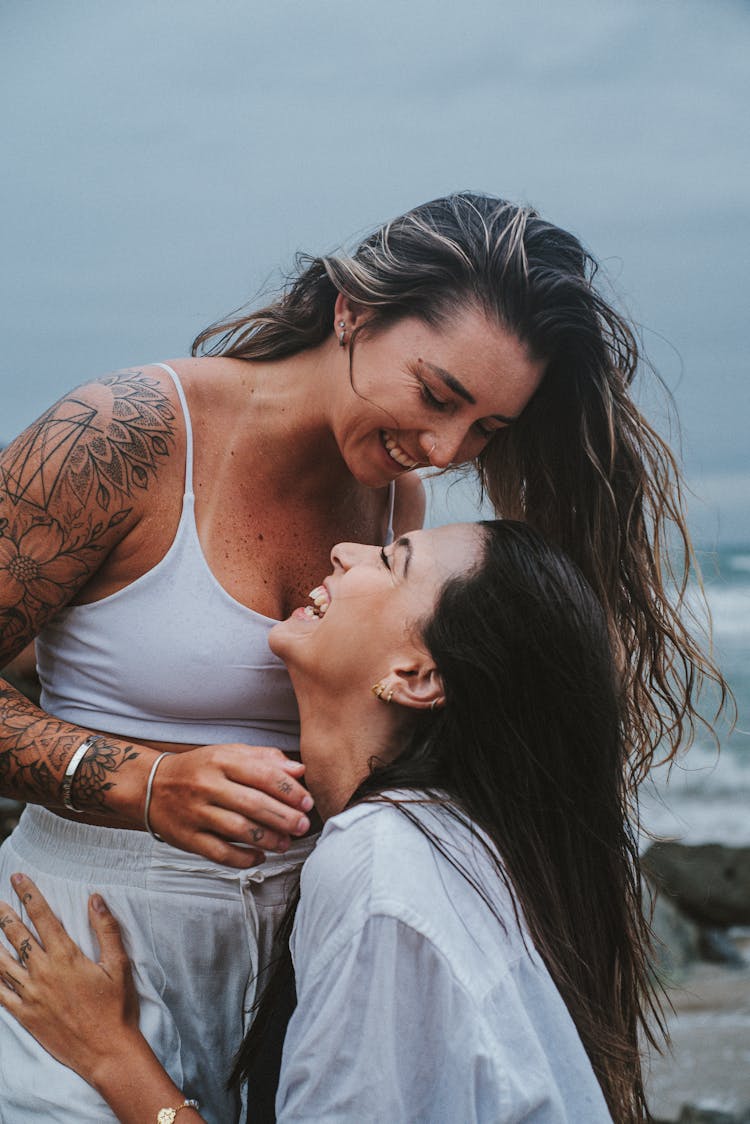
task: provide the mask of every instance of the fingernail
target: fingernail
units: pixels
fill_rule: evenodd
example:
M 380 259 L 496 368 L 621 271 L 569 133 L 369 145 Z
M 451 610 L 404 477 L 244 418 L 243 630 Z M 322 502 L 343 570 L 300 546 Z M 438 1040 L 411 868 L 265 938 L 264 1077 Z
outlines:
M 15 886 L 22 885 L 24 876 L 20 873 L 15 873 L 11 875 L 11 883 Z
M 106 912 L 106 907 L 102 897 L 98 894 L 93 894 L 91 900 L 94 911 L 102 914 Z
M 304 834 L 309 830 L 310 826 L 310 821 L 306 816 L 302 816 L 298 821 L 295 831 L 299 834 Z
M 307 812 L 311 810 L 314 805 L 314 801 L 311 795 L 307 794 L 303 799 L 300 805 L 303 811 Z

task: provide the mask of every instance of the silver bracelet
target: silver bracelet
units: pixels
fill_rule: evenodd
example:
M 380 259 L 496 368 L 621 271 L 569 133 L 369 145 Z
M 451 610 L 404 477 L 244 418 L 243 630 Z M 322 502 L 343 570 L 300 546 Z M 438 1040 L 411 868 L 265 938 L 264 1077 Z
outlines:
M 160 763 L 164 757 L 171 755 L 168 751 L 164 751 L 157 756 L 152 765 L 147 782 L 144 812 L 144 820 L 145 826 L 150 835 L 158 842 L 165 842 L 165 840 L 153 830 L 150 821 L 150 807 L 154 780 L 157 769 Z
M 61 795 L 65 808 L 77 814 L 81 814 L 81 810 L 75 807 L 72 801 L 72 787 L 75 776 L 86 754 L 93 744 L 99 739 L 100 735 L 90 734 L 77 748 L 67 763 L 62 779 L 61 788 Z

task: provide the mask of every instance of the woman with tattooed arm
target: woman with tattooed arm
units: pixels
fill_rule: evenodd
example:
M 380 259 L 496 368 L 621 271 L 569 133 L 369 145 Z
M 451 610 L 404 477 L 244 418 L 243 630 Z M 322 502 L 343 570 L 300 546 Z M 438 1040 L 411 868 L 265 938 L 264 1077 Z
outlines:
M 662 734 L 675 746 L 693 722 L 696 675 L 708 669 L 665 595 L 660 546 L 668 523 L 686 540 L 672 456 L 636 409 L 628 391 L 638 359 L 631 331 L 592 286 L 594 264 L 575 238 L 525 209 L 485 196 L 461 194 L 420 206 L 368 237 L 354 253 L 310 260 L 277 302 L 203 332 L 190 359 L 121 372 L 79 388 L 61 400 L 2 454 L 0 481 L 0 657 L 7 662 L 36 636 L 43 709 L 38 710 L 9 687 L 0 694 L 0 779 L 4 793 L 30 802 L 19 827 L 0 853 L 0 895 L 14 869 L 30 873 L 67 925 L 96 885 L 121 918 L 141 1000 L 141 1026 L 160 1060 L 186 1091 L 200 1087 L 223 1123 L 239 1111 L 219 1079 L 241 1035 L 246 981 L 262 966 L 289 887 L 308 849 L 310 798 L 298 781 L 296 709 L 286 672 L 267 647 L 267 633 L 311 588 L 336 540 L 382 543 L 422 521 L 423 496 L 414 468 L 473 463 L 499 514 L 526 519 L 574 556 L 598 595 L 619 643 L 636 776 L 646 770 Z M 41 1078 L 47 1056 L 9 1022 L 1 1027 L 0 1083 L 4 1121 L 49 1120 L 49 1086 Z M 101 1104 L 76 1077 L 55 1072 L 55 1120 L 101 1120 Z

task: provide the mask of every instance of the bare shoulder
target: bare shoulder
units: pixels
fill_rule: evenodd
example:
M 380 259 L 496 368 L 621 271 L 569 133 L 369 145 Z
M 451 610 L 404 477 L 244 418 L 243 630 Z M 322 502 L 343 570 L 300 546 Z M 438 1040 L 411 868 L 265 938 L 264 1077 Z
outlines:
M 420 529 L 424 521 L 426 502 L 424 485 L 416 473 L 406 473 L 397 480 L 394 510 L 394 531 L 397 536 L 412 530 Z
M 68 602 L 88 580 L 112 548 L 140 518 L 145 499 L 172 458 L 176 441 L 176 409 L 173 387 L 166 373 L 152 367 L 121 370 L 84 384 L 67 393 L 18 436 L 0 455 L 0 656 L 11 658 L 59 607 Z
M 98 509 L 101 514 L 124 510 L 125 501 L 135 499 L 155 477 L 161 463 L 168 459 L 174 440 L 175 407 L 162 379 L 169 377 L 151 367 L 117 371 L 71 390 L 35 421 L 0 455 L 0 501 L 5 507 L 4 516 L 16 513 L 25 506 L 38 517 L 73 515 L 84 509 Z

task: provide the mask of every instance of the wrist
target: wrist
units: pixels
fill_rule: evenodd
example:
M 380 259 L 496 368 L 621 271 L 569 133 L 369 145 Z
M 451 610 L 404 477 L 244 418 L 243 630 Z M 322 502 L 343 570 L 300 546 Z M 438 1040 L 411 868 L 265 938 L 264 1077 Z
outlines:
M 76 1072 L 107 1101 L 117 1094 L 125 1081 L 129 1080 L 137 1082 L 139 1075 L 150 1069 L 154 1058 L 153 1052 L 137 1026 L 131 1027 L 123 1027 L 115 1032 L 110 1031 L 106 1034 L 101 1053 L 94 1051 L 81 1064 L 76 1066 Z
M 103 735 L 98 739 L 84 757 L 76 776 L 73 792 L 77 809 L 81 812 L 92 813 L 99 811 L 124 823 L 142 827 L 146 789 L 149 771 L 158 753 L 150 747 Z

